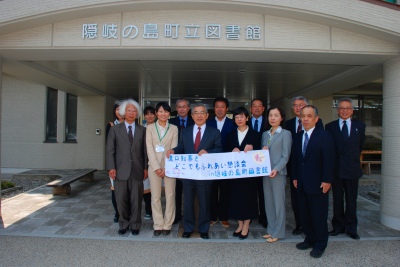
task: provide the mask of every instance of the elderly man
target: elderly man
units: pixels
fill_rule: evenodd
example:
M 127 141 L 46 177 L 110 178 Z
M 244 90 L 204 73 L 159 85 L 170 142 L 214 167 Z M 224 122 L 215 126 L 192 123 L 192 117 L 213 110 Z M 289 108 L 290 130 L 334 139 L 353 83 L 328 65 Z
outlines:
M 178 127 L 179 130 L 178 135 L 179 140 L 181 135 L 181 130 L 186 127 L 192 126 L 194 123 L 193 119 L 188 115 L 190 109 L 190 105 L 188 100 L 184 99 L 177 99 L 176 104 L 177 115 L 175 118 L 171 118 L 168 122 Z M 176 179 L 175 202 L 176 210 L 175 214 L 175 218 L 173 224 L 177 224 L 182 218 L 182 182 L 180 179 Z
M 178 146 L 173 149 L 168 150 L 166 154 L 167 158 L 172 154 L 197 154 L 200 156 L 206 153 L 215 153 L 222 152 L 221 135 L 218 129 L 206 126 L 206 121 L 208 117 L 207 107 L 203 103 L 199 103 L 194 105 L 191 115 L 195 123 L 194 125 L 183 129 L 179 141 Z M 182 236 L 184 238 L 189 238 L 194 231 L 196 225 L 195 216 L 195 209 L 194 204 L 195 196 L 197 195 L 199 210 L 199 214 L 197 224 L 201 239 L 208 239 L 209 237 L 208 232 L 210 224 L 210 198 L 212 181 L 208 180 L 200 180 L 182 179 L 184 196 L 184 208 L 183 219 L 184 232 Z
M 333 230 L 329 232 L 329 236 L 337 236 L 338 234 L 346 232 L 349 237 L 356 240 L 361 239 L 357 233 L 357 218 L 356 214 L 358 187 L 359 179 L 363 174 L 360 164 L 360 156 L 365 140 L 365 124 L 361 122 L 351 119 L 353 112 L 352 100 L 348 98 L 343 98 L 339 100 L 337 108 L 339 119 L 331 122 L 326 125 L 326 130 L 331 133 L 334 140 L 336 157 L 335 163 L 334 178 L 332 183 L 333 203 L 333 215 L 332 222 Z M 344 202 L 344 196 L 346 201 Z
M 296 133 L 302 131 L 303 128 L 300 117 L 300 112 L 302 108 L 308 104 L 308 100 L 303 96 L 297 96 L 292 98 L 292 109 L 295 117 L 286 121 L 286 129 L 292 133 L 292 140 Z M 302 227 L 300 218 L 300 214 L 298 200 L 298 194 L 297 190 L 293 187 L 293 180 L 291 179 L 290 187 L 291 191 L 291 204 L 294 215 L 295 221 L 295 228 L 292 232 L 293 235 L 300 235 L 302 232 Z M 289 160 L 287 169 L 289 177 L 292 179 L 291 170 L 291 161 Z M 318 119 L 316 126 L 318 128 L 323 129 L 323 124 L 321 119 Z
M 328 193 L 333 179 L 334 159 L 334 145 L 331 135 L 326 131 L 316 127 L 318 119 L 318 111 L 314 106 L 308 105 L 301 109 L 301 120 L 304 130 L 295 135 L 292 150 L 292 176 L 294 187 L 299 191 L 299 198 L 300 214 L 303 230 L 306 236 L 303 242 L 297 244 L 296 247 L 301 250 L 305 250 L 309 248 L 313 248 L 309 255 L 315 258 L 321 257 L 327 247 L 328 237 L 328 228 L 327 224 L 329 197 Z
M 136 101 L 129 99 L 122 102 L 119 108 L 120 115 L 124 117 L 125 121 L 111 128 L 107 139 L 106 150 L 106 166 L 110 178 L 114 180 L 114 188 L 119 216 L 119 227 L 118 234 L 123 235 L 130 227 L 132 235 L 138 235 L 141 224 L 141 213 L 143 190 L 143 179 L 147 177 L 147 161 L 146 145 L 145 141 L 146 131 L 144 127 L 135 123 L 135 121 L 141 114 L 141 107 Z
M 211 194 L 211 217 L 210 226 L 214 225 L 219 219 L 219 221 L 223 227 L 228 228 L 230 225 L 228 219 L 229 191 L 229 179 L 223 180 L 214 180 L 213 182 Z M 220 131 L 221 135 L 221 142 L 224 150 L 226 142 L 226 137 L 232 130 L 236 128 L 235 124 L 232 119 L 228 118 L 226 115 L 228 111 L 229 107 L 229 100 L 223 97 L 218 97 L 214 99 L 214 110 L 216 115 L 215 118 L 209 119 L 206 124 L 211 127 L 216 128 Z

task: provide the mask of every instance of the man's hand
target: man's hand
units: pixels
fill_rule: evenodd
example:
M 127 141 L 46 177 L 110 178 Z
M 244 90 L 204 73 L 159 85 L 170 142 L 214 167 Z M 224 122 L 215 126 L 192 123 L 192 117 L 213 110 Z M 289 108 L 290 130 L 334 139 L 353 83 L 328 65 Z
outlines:
M 234 152 L 239 152 L 241 151 L 237 148 L 235 148 L 231 151 Z
M 108 171 L 108 174 L 111 179 L 115 180 L 116 176 L 116 169 L 112 169 Z
M 298 183 L 297 185 L 297 180 L 293 180 L 293 184 L 296 189 L 297 187 Z
M 331 185 L 330 183 L 326 183 L 322 182 L 320 188 L 322 188 L 322 192 L 325 193 L 327 193 L 329 190 L 331 186 Z
M 174 154 L 174 150 L 173 149 L 169 149 L 171 150 L 166 151 L 166 158 L 169 158 L 171 154 Z
M 253 150 L 253 146 L 251 144 L 247 144 L 244 149 L 244 152 L 252 151 Z
M 148 177 L 148 170 L 146 169 L 144 169 L 144 179 L 147 179 Z
M 198 155 L 201 156 L 202 154 L 206 154 L 209 153 L 205 150 L 203 149 L 199 151 Z
M 271 171 L 271 172 L 269 177 L 272 178 L 274 178 L 278 173 L 278 171 L 274 169 Z

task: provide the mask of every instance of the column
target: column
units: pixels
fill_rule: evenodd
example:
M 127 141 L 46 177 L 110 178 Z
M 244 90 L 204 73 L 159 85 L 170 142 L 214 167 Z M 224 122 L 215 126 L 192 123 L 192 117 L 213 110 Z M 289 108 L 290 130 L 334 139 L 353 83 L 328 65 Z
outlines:
M 383 68 L 383 107 L 382 154 L 382 172 L 380 221 L 384 225 L 400 231 L 400 166 L 399 162 L 400 156 L 400 73 L 400 58 L 395 58 L 384 63 Z
M 2 111 L 1 113 L 2 105 L 2 70 L 2 59 L 0 56 L 0 141 L 1 139 L 1 121 Z M 2 229 L 4 228 L 3 223 L 1 211 L 1 186 L 0 189 L 0 229 Z M 1 157 L 1 141 L 0 143 L 0 159 Z M 1 167 L 1 159 L 0 161 L 0 169 Z M 1 176 L 0 179 L 1 181 Z

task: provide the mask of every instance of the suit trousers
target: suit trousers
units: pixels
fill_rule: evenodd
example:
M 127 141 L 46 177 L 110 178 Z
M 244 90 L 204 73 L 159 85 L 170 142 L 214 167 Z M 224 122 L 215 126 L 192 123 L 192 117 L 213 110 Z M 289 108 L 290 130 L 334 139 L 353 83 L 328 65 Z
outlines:
M 263 222 L 264 220 L 267 224 L 268 221 L 267 216 L 265 210 L 264 189 L 263 191 L 263 177 L 257 177 L 257 188 L 258 202 L 259 216 L 258 218 L 259 222 Z
M 358 222 L 356 213 L 357 207 L 357 200 L 359 179 L 342 179 L 335 177 L 332 183 L 333 205 L 333 212 L 332 225 L 335 230 L 340 231 L 346 230 L 345 231 L 350 234 L 357 234 L 357 224 Z
M 119 216 L 119 223 L 120 229 L 128 229 L 129 227 L 133 230 L 139 229 L 141 225 L 141 213 L 143 193 L 143 179 L 137 180 L 131 176 L 126 180 L 118 180 L 118 179 L 114 181 L 114 187 L 117 205 Z
M 299 209 L 299 200 L 298 191 L 294 186 L 293 181 L 294 180 L 290 179 L 290 186 L 291 200 L 291 204 L 294 215 L 295 221 L 295 227 L 297 228 L 301 226 L 300 210 Z
M 327 221 L 328 213 L 329 197 L 329 193 L 323 194 L 307 194 L 303 189 L 299 189 L 299 200 L 301 219 L 303 230 L 306 236 L 304 242 L 313 245 L 314 249 L 324 251 L 327 246 L 328 238 L 328 230 Z
M 268 220 L 267 233 L 275 238 L 285 238 L 286 211 L 285 208 L 285 197 L 286 175 L 276 175 L 273 179 L 268 176 L 263 177 L 264 193 L 265 205 L 266 213 Z
M 175 193 L 176 179 L 165 177 L 163 179 L 156 175 L 155 171 L 151 171 L 149 174 L 151 193 L 151 203 L 153 220 L 154 224 L 153 226 L 154 230 L 171 230 L 173 222 L 175 218 Z M 165 213 L 163 216 L 163 211 L 161 202 L 162 188 L 162 182 L 164 179 L 166 205 L 165 208 Z
M 175 196 L 175 208 L 176 206 L 175 219 L 177 220 L 181 220 L 182 218 L 182 201 L 183 189 L 182 180 L 180 179 L 176 179 Z
M 186 179 L 182 179 L 184 199 L 184 203 L 183 224 L 185 232 L 194 232 L 196 224 L 195 215 L 195 207 L 194 203 L 196 195 L 198 200 L 199 212 L 197 226 L 198 224 L 198 232 L 203 233 L 207 233 L 209 229 L 210 223 L 210 202 L 212 181 L 202 181 Z
M 219 221 L 228 221 L 229 192 L 229 179 L 227 180 L 214 180 L 212 184 L 211 195 L 210 217 L 212 221 L 217 221 L 219 218 Z

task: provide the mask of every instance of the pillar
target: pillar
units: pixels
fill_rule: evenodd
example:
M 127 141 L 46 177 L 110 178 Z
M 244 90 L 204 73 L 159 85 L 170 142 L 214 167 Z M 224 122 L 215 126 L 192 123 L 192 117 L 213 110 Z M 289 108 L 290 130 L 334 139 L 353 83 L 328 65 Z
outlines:
M 380 220 L 383 225 L 400 231 L 400 166 L 399 162 L 400 154 L 400 71 L 400 58 L 395 58 L 384 63 L 383 68 L 383 108 L 382 153 L 382 175 L 381 194 Z

